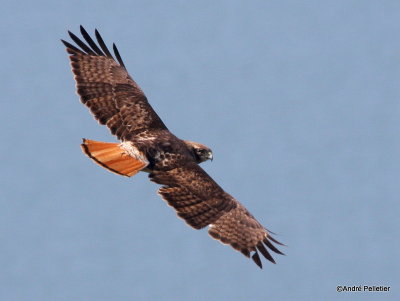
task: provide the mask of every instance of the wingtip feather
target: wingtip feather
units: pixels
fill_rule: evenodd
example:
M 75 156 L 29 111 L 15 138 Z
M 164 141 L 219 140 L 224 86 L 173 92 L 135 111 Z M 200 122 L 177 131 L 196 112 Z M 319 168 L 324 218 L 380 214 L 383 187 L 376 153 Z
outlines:
M 263 242 L 267 245 L 266 246 L 274 252 L 281 255 L 284 255 L 284 253 L 283 253 L 272 244 L 268 239 L 269 238 L 265 238 Z
M 126 69 L 123 61 L 118 50 L 118 48 L 117 48 L 115 43 L 113 43 L 113 50 L 118 62 L 119 62 L 120 65 Z
M 254 254 L 252 256 L 253 261 L 254 261 L 259 268 L 262 269 L 262 263 L 258 253 L 257 250 L 256 250 Z
M 274 259 L 265 247 L 261 241 L 257 246 L 257 248 L 262 254 L 266 259 L 275 264 L 276 263 Z
M 105 43 L 98 30 L 96 28 L 95 31 L 95 35 L 98 42 L 101 48 L 107 57 L 114 59 L 112 55 L 108 49 Z

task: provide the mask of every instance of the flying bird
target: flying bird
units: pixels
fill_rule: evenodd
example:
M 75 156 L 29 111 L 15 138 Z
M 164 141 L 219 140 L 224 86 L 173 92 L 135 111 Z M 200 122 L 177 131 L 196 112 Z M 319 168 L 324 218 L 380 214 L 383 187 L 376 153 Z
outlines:
M 108 127 L 113 135 L 116 135 L 121 143 L 110 143 L 84 139 L 81 145 L 83 151 L 89 158 L 109 171 L 124 176 L 130 177 L 141 171 L 149 173 L 150 180 L 163 186 L 157 192 L 166 202 L 176 210 L 178 216 L 185 220 L 187 224 L 197 230 L 209 226 L 208 232 L 212 238 L 229 245 L 254 261 L 262 269 L 262 264 L 259 253 L 272 263 L 276 263 L 268 250 L 284 255 L 272 243 L 283 245 L 271 236 L 271 232 L 261 225 L 245 207 L 223 189 L 198 165 L 203 162 L 214 158 L 210 148 L 202 144 L 177 138 L 166 126 L 151 106 L 142 90 L 128 73 L 117 47 L 113 44 L 114 58 L 97 30 L 95 30 L 96 43 L 81 25 L 80 31 L 84 41 L 68 30 L 69 35 L 75 45 L 61 39 L 66 48 L 69 57 L 81 102 L 86 105 L 99 123 Z

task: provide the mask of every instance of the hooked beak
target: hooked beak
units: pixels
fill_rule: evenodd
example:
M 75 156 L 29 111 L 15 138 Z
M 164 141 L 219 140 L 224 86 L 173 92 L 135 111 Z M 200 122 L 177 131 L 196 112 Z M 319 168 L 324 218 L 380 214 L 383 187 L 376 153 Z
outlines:
M 213 161 L 213 156 L 212 152 L 208 152 L 208 159 L 212 161 Z

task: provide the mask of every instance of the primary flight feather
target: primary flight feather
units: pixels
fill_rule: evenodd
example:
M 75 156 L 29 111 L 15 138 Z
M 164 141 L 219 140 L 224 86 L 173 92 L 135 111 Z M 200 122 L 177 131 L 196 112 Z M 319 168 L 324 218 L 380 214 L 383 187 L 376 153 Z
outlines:
M 209 226 L 209 234 L 214 238 L 231 246 L 246 256 L 251 258 L 261 269 L 262 265 L 259 253 L 271 262 L 276 263 L 268 250 L 282 254 L 272 243 L 281 244 L 250 214 L 246 208 L 224 190 L 198 165 L 213 158 L 211 149 L 199 143 L 179 139 L 171 133 L 153 109 L 141 89 L 130 76 L 127 71 L 116 46 L 113 44 L 114 58 L 97 30 L 95 30 L 96 43 L 81 25 L 80 30 L 84 41 L 69 31 L 70 37 L 76 45 L 62 40 L 67 49 L 76 83 L 77 91 L 83 104 L 88 107 L 98 122 L 107 126 L 113 134 L 117 136 L 121 143 L 109 143 L 83 139 L 82 149 L 86 155 L 103 167 L 117 174 L 130 177 L 140 171 L 148 172 L 150 180 L 163 186 L 157 191 L 187 224 L 196 229 L 200 229 Z

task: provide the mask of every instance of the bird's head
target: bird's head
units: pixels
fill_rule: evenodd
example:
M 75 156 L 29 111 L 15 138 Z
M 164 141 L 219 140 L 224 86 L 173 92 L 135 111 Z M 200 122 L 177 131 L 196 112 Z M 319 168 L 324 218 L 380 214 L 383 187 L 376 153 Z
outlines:
M 202 144 L 184 140 L 185 143 L 194 156 L 197 163 L 201 163 L 209 160 L 213 161 L 213 157 L 212 150 L 208 147 Z

